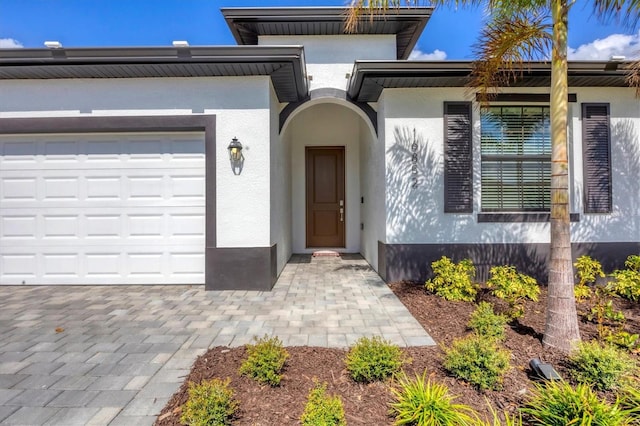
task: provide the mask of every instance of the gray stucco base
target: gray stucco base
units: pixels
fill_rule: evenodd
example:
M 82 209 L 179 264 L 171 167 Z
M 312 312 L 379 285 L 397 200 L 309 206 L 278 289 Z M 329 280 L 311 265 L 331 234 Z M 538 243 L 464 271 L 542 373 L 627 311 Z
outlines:
M 205 290 L 244 290 L 271 291 L 277 279 L 277 245 L 269 247 L 223 248 L 206 247 Z
M 481 282 L 487 280 L 489 270 L 492 266 L 505 265 L 514 265 L 520 272 L 533 276 L 540 283 L 546 283 L 548 278 L 548 265 L 550 253 L 550 244 L 387 244 L 378 242 L 378 273 L 387 282 L 406 280 L 425 280 L 431 277 L 431 263 L 445 255 L 456 261 L 469 257 L 474 263 L 477 271 L 476 278 Z M 573 259 L 586 254 L 600 261 L 605 272 L 609 273 L 616 269 L 623 268 L 627 255 L 640 253 L 640 242 L 627 242 L 623 243 L 572 243 Z

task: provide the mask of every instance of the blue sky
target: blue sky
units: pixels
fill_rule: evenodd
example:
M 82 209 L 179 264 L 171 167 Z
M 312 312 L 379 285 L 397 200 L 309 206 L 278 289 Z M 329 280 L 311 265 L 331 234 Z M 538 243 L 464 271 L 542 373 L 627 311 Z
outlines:
M 169 46 L 172 40 L 188 40 L 191 45 L 227 45 L 235 43 L 219 11 L 221 7 L 278 6 L 343 6 L 346 0 L 85 0 L 0 0 L 0 47 L 43 47 L 44 40 L 58 40 L 66 47 L 110 46 Z M 638 56 L 639 38 L 637 29 L 626 28 L 614 22 L 605 26 L 591 15 L 590 2 L 580 1 L 574 6 L 570 19 L 570 53 L 573 59 L 607 59 L 612 55 L 625 55 L 629 58 Z M 435 11 L 412 57 L 422 59 L 471 59 L 471 49 L 482 23 L 482 10 L 455 10 L 442 8 Z

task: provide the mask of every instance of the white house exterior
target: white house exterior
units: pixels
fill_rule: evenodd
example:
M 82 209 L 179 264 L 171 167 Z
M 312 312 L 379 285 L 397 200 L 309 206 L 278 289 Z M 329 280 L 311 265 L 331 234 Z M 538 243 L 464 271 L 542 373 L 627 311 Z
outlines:
M 423 279 L 432 261 L 442 256 L 473 258 L 483 276 L 490 265 L 510 263 L 544 280 L 549 252 L 548 171 L 550 158 L 548 130 L 549 64 L 533 62 L 514 86 L 502 89 L 489 107 L 481 107 L 465 84 L 472 65 L 468 62 L 406 60 L 431 15 L 432 8 L 407 9 L 372 21 L 364 17 L 358 34 L 344 34 L 344 8 L 237 8 L 221 10 L 240 46 L 0 50 L 0 285 L 63 284 L 204 284 L 207 289 L 270 290 L 292 254 L 325 249 L 361 254 L 385 280 Z M 627 255 L 640 252 L 640 103 L 625 82 L 623 67 L 614 62 L 574 62 L 569 66 L 569 126 L 573 255 L 591 254 L 610 269 L 621 265 Z M 228 147 L 234 136 L 242 143 L 243 162 L 231 164 Z

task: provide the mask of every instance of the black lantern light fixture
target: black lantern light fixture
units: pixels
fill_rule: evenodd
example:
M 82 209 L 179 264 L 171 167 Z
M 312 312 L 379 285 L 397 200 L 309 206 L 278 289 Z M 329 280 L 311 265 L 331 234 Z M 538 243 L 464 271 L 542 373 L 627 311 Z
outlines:
M 234 137 L 227 148 L 229 152 L 229 156 L 232 170 L 235 175 L 239 175 L 241 172 L 243 167 L 244 159 L 242 152 L 243 147 L 241 142 L 235 137 Z

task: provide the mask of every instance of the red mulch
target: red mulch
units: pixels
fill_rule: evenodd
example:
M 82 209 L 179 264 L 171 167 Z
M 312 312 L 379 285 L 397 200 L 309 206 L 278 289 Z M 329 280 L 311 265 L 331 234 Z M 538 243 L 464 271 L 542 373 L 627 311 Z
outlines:
M 349 425 L 378 425 L 392 424 L 393 420 L 388 414 L 388 404 L 392 400 L 387 383 L 357 384 L 350 379 L 344 367 L 345 350 L 310 347 L 288 347 L 290 357 L 287 361 L 283 379 L 279 387 L 262 386 L 251 379 L 239 376 L 237 372 L 245 355 L 245 348 L 214 347 L 197 359 L 188 377 L 160 414 L 156 425 L 178 425 L 182 407 L 187 397 L 187 383 L 213 378 L 231 378 L 231 386 L 240 405 L 234 425 L 297 425 L 315 378 L 328 383 L 329 394 L 340 394 Z M 442 366 L 442 350 L 438 347 L 407 348 L 406 353 L 412 362 L 404 367 L 409 376 L 426 371 L 438 381 L 447 385 L 452 393 L 458 396 L 456 402 L 473 406 L 481 415 L 490 416 L 487 401 L 500 410 L 513 411 L 526 400 L 526 395 L 532 383 L 528 363 L 534 356 L 552 364 L 562 377 L 567 377 L 564 354 L 542 347 L 541 340 L 544 329 L 546 294 L 544 287 L 539 302 L 528 302 L 518 326 L 508 328 L 504 346 L 512 352 L 511 369 L 505 378 L 502 390 L 481 392 L 447 375 Z M 466 324 L 475 304 L 462 302 L 449 302 L 427 293 L 421 283 L 401 282 L 389 286 L 438 344 L 448 346 L 455 339 L 468 334 Z M 626 330 L 632 333 L 640 333 L 640 304 L 615 300 L 616 307 L 622 310 L 627 319 Z M 583 340 L 589 340 L 596 336 L 596 326 L 583 320 L 580 325 Z M 579 312 L 586 312 L 589 307 L 581 303 L 578 307 Z M 483 294 L 480 298 L 499 303 L 489 295 Z

